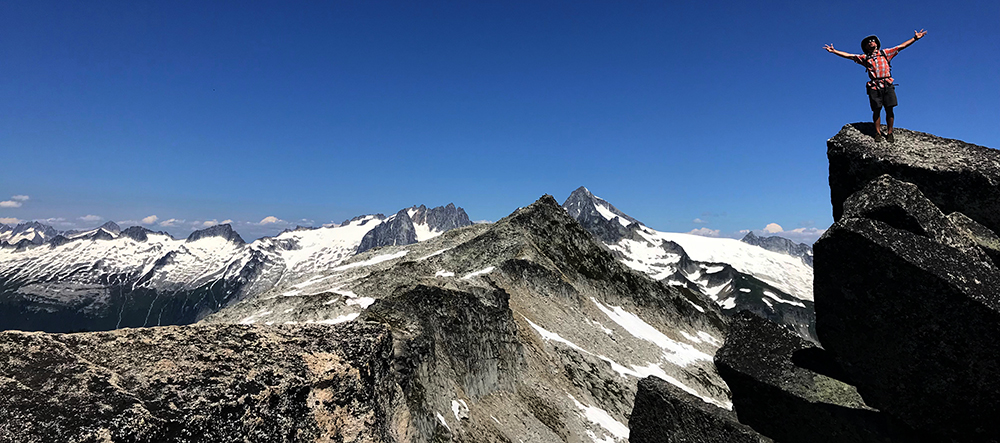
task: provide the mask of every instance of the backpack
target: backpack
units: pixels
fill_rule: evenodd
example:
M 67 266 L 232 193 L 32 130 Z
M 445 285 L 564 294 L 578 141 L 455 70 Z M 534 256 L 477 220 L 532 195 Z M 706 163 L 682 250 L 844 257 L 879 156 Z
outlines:
M 894 84 L 885 85 L 879 80 L 884 80 L 890 77 L 876 77 L 871 81 L 875 81 L 876 87 L 878 89 L 883 89 L 887 86 L 893 87 Z M 880 48 L 878 51 L 879 55 L 884 58 L 891 71 L 891 59 L 888 58 L 884 50 Z M 870 68 L 873 72 L 874 68 L 872 61 L 872 57 L 867 57 L 865 67 L 867 72 Z M 867 85 L 866 88 L 867 91 Z

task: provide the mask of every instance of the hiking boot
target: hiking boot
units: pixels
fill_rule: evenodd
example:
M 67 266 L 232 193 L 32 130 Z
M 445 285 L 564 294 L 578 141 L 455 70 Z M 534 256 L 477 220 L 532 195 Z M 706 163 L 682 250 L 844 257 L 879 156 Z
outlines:
M 874 141 L 879 144 L 882 140 L 882 135 L 880 130 L 876 130 L 874 137 Z
M 893 133 L 890 132 L 885 135 L 886 140 L 890 143 L 894 143 L 894 138 Z

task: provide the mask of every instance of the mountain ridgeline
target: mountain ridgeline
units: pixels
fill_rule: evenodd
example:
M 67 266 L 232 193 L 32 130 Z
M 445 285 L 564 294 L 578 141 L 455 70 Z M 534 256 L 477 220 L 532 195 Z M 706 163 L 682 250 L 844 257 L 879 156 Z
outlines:
M 92 230 L 59 232 L 51 227 L 34 221 L 0 229 L 0 329 L 41 330 L 52 332 L 107 330 L 129 327 L 191 324 L 240 299 L 269 291 L 273 286 L 302 273 L 320 272 L 355 254 L 362 243 L 365 250 L 390 245 L 403 245 L 439 235 L 447 230 L 471 224 L 463 209 L 450 205 L 430 209 L 415 206 L 387 219 L 383 216 L 361 216 L 334 227 L 287 231 L 275 236 L 248 243 L 227 223 L 192 232 L 185 240 L 175 239 L 168 234 L 136 226 L 123 230 L 112 221 Z M 388 223 L 414 235 L 404 236 L 366 234 Z

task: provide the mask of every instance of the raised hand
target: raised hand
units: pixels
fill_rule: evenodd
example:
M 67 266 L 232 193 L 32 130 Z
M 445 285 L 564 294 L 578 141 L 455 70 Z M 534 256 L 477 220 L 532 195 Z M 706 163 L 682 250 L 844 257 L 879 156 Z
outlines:
M 917 40 L 924 37 L 927 33 L 928 32 L 923 29 L 919 30 L 921 31 L 914 31 L 914 39 Z
M 824 49 L 831 53 L 833 53 L 837 50 L 835 50 L 833 45 L 831 44 L 826 44 L 824 47 Z

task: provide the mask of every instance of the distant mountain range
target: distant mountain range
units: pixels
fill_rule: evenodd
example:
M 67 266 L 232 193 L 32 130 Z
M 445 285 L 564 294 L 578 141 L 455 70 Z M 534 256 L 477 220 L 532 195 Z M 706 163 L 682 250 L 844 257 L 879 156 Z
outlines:
M 192 323 L 236 301 L 281 289 L 286 282 L 319 278 L 353 256 L 379 247 L 408 245 L 435 237 L 446 231 L 473 224 L 463 209 L 450 205 L 428 209 L 423 205 L 406 208 L 388 217 L 378 214 L 355 217 L 333 227 L 313 228 L 300 227 L 248 243 L 227 223 L 196 231 L 183 240 L 136 225 L 122 231 L 113 221 L 91 230 L 61 232 L 38 222 L 22 223 L 14 227 L 0 226 L 0 324 L 6 329 L 65 331 Z M 610 249 L 626 266 L 670 285 L 688 288 L 714 301 L 729 315 L 745 308 L 784 325 L 810 340 L 816 339 L 813 327 L 811 249 L 783 238 L 748 236 L 741 241 L 655 231 L 582 187 L 573 192 L 562 205 L 571 216 Z
M 254 294 L 264 293 L 288 280 L 304 274 L 324 272 L 361 251 L 387 245 L 402 245 L 437 236 L 449 229 L 472 224 L 463 210 L 451 204 L 439 208 L 411 207 L 387 218 L 380 214 L 357 217 L 334 227 L 300 229 L 246 243 L 228 223 L 193 232 L 185 239 L 176 239 L 168 234 L 134 226 L 123 231 L 112 221 L 92 230 L 61 232 L 37 222 L 22 223 L 13 228 L 4 227 L 0 250 L 0 328 L 59 332 L 192 323 L 232 302 Z M 373 229 L 383 225 L 392 229 Z

